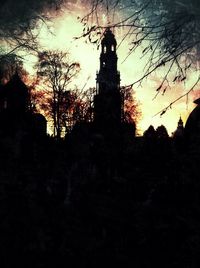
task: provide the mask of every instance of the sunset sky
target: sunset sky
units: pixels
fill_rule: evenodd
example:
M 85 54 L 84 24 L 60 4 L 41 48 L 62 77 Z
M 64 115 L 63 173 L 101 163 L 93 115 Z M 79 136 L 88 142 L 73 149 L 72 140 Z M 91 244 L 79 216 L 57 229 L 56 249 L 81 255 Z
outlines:
M 97 46 L 86 42 L 85 38 L 76 40 L 73 38 L 82 35 L 83 26 L 77 18 L 82 16 L 87 13 L 88 9 L 77 1 L 76 4 L 71 3 L 66 8 L 59 16 L 54 17 L 51 23 L 51 27 L 52 35 L 44 26 L 40 33 L 40 44 L 45 49 L 57 49 L 70 52 L 70 59 L 80 62 L 81 71 L 78 77 L 74 83 L 78 86 L 87 88 L 95 86 L 96 71 L 99 70 L 99 60 L 100 50 L 97 50 Z M 156 114 L 179 96 L 185 92 L 195 79 L 196 75 L 195 73 L 191 73 L 185 83 L 178 84 L 174 84 L 172 88 L 166 92 L 164 96 L 160 94 L 154 99 L 155 94 L 161 80 L 161 76 L 165 69 L 161 70 L 158 70 L 145 80 L 143 82 L 141 86 L 135 85 L 134 88 L 136 99 L 139 101 L 142 114 L 142 118 L 137 127 L 140 134 L 152 124 L 155 128 L 156 127 L 162 124 L 166 126 L 169 134 L 171 134 L 176 129 L 178 120 L 181 116 L 185 124 L 185 122 L 189 114 L 194 107 L 193 100 L 199 97 L 197 92 L 189 96 L 188 103 L 185 98 L 184 98 L 172 106 L 172 109 L 168 110 L 161 118 L 160 115 L 154 116 Z M 143 69 L 148 58 L 141 58 L 143 47 L 141 46 L 137 51 L 132 54 L 124 61 L 129 51 L 129 44 L 130 40 L 126 39 L 119 47 L 117 50 L 118 58 L 118 69 L 121 74 L 121 86 L 129 85 L 141 77 L 144 71 Z M 31 74 L 32 68 L 35 62 L 35 58 L 30 56 L 25 58 L 25 66 Z M 114 31 L 118 44 L 119 44 L 124 35 L 123 29 L 118 29 Z M 107 22 L 107 16 L 102 12 L 102 21 L 105 20 L 105 25 Z

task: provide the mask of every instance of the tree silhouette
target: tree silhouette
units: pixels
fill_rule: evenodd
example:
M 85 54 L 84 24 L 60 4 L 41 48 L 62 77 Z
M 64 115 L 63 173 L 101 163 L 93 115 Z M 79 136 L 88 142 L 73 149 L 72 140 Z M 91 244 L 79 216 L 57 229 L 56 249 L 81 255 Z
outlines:
M 134 123 L 137 125 L 141 117 L 141 112 L 139 108 L 139 103 L 137 102 L 131 87 L 123 87 L 122 86 L 121 91 L 123 102 L 123 121 L 126 123 Z
M 156 132 L 153 126 L 151 124 L 148 129 L 144 132 L 144 137 L 147 139 L 151 140 L 155 140 L 156 138 Z
M 16 52 L 20 49 L 27 50 L 29 53 L 31 49 L 33 51 L 38 51 L 38 35 L 40 30 L 42 26 L 46 25 L 48 27 L 47 23 L 52 16 L 50 15 L 53 11 L 54 15 L 60 9 L 62 5 L 65 1 L 61 0 L 43 0 L 39 1 L 25 0 L 18 1 L 10 0 L 8 1 L 0 1 L 0 42 L 6 47 L 5 51 L 1 46 L 0 53 L 0 57 L 6 53 L 9 54 Z
M 167 130 L 165 126 L 162 125 L 160 126 L 156 129 L 156 134 L 158 139 L 163 139 L 163 140 L 168 138 L 169 136 Z
M 78 88 L 74 88 L 76 89 L 66 91 L 64 92 L 62 101 L 61 106 L 62 111 L 61 124 L 64 127 L 65 131 L 65 135 L 71 132 L 76 123 L 87 122 L 91 122 L 93 119 L 93 103 L 92 99 L 93 99 L 94 90 L 95 89 L 91 88 L 85 90 L 81 90 Z
M 68 53 L 57 51 L 45 51 L 40 53 L 38 58 L 38 62 L 36 66 L 39 70 L 37 72 L 38 76 L 41 80 L 48 88 L 45 92 L 47 102 L 46 107 L 49 112 L 51 117 L 53 120 L 53 132 L 56 137 L 60 139 L 61 135 L 63 124 L 63 119 L 66 115 L 66 111 L 70 109 L 71 103 L 76 94 L 70 93 L 69 89 L 69 85 L 72 81 L 74 77 L 76 77 L 80 69 L 79 63 L 70 61 Z

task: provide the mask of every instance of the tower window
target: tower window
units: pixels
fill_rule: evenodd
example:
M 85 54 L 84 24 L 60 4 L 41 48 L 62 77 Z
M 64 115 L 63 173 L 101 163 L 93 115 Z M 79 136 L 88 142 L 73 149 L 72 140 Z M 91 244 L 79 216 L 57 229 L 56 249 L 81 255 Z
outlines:
M 104 51 L 103 49 L 104 52 L 105 54 L 107 49 L 105 45 L 104 47 Z
M 103 62 L 103 67 L 105 67 L 105 62 Z
M 111 46 L 111 51 L 114 51 L 115 49 L 114 45 Z

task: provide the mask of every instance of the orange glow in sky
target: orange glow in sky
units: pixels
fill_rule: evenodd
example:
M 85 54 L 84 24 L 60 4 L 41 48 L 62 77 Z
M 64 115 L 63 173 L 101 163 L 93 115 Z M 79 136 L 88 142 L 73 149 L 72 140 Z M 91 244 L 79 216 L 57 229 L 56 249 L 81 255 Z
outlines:
M 86 84 L 86 88 L 93 87 L 95 86 L 96 71 L 99 70 L 99 62 L 100 50 L 94 45 L 87 43 L 82 39 L 74 40 L 74 37 L 80 36 L 84 27 L 77 19 L 78 15 L 80 17 L 88 11 L 82 6 L 72 4 L 67 10 L 53 20 L 52 27 L 53 35 L 49 33 L 45 26 L 41 31 L 41 35 L 40 42 L 44 49 L 57 49 L 70 52 L 71 59 L 79 62 L 81 67 L 81 71 L 78 77 L 74 83 L 81 88 Z M 185 97 L 171 107 L 173 108 L 169 110 L 161 117 L 159 116 L 161 115 L 153 116 L 164 108 L 175 99 L 186 91 L 191 83 L 194 82 L 195 74 L 191 74 L 188 80 L 184 83 L 178 85 L 174 83 L 174 87 L 167 91 L 164 96 L 158 95 L 156 99 L 154 99 L 159 82 L 161 80 L 159 70 L 146 79 L 139 88 L 136 84 L 134 87 L 135 95 L 140 104 L 142 115 L 142 117 L 137 127 L 140 134 L 141 134 L 152 124 L 155 128 L 162 124 L 165 125 L 168 131 L 169 135 L 176 129 L 178 121 L 181 116 L 185 124 L 185 122 L 189 114 L 194 107 L 193 100 L 196 99 L 192 94 L 189 97 L 187 104 Z M 118 58 L 118 69 L 121 74 L 121 86 L 128 85 L 132 83 L 141 77 L 143 73 L 143 69 L 146 63 L 145 59 L 141 58 L 143 47 L 139 48 L 136 52 L 132 54 L 124 61 L 129 50 L 129 40 L 125 40 L 117 50 Z M 119 44 L 122 37 L 120 30 L 114 31 L 118 44 Z M 30 61 L 27 61 L 27 66 L 31 71 Z

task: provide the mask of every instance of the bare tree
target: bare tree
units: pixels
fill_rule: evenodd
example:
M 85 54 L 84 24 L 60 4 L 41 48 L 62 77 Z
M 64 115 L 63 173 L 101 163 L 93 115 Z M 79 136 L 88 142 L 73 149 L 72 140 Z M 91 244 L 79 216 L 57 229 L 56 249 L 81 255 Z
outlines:
M 131 124 L 133 123 L 137 125 L 141 118 L 141 113 L 139 105 L 139 103 L 137 102 L 133 92 L 132 87 L 122 87 L 121 89 L 121 93 L 123 101 L 123 120 L 125 123 L 129 123 Z
M 71 94 L 69 90 L 69 85 L 72 81 L 77 75 L 80 69 L 79 63 L 70 61 L 68 54 L 63 52 L 57 51 L 45 51 L 39 54 L 38 63 L 36 67 L 39 69 L 37 73 L 41 80 L 41 82 L 45 84 L 48 89 L 45 91 L 46 99 L 48 99 L 47 103 L 48 109 L 53 120 L 53 130 L 54 136 L 60 138 L 63 125 L 63 120 L 66 110 L 70 109 L 73 98 L 75 95 Z
M 64 108 L 62 120 L 62 123 L 65 128 L 65 134 L 68 134 L 72 130 L 75 125 L 75 124 L 83 122 L 88 122 L 88 123 L 93 121 L 93 111 L 94 113 L 93 104 L 93 98 L 95 90 L 94 88 L 84 89 L 75 88 L 74 90 L 66 92 L 66 98 L 64 102 L 65 103 Z
M 115 0 L 107 1 L 91 0 L 91 11 L 82 19 L 84 25 L 82 37 L 88 36 L 90 42 L 98 44 L 105 27 L 111 27 L 117 29 L 123 28 L 124 34 L 122 41 L 129 37 L 130 43 L 129 53 L 127 57 L 135 51 L 139 47 L 143 46 L 142 57 L 147 56 L 148 60 L 147 64 L 141 78 L 133 82 L 130 86 L 141 83 L 158 69 L 165 68 L 164 74 L 159 85 L 156 89 L 156 96 L 161 93 L 163 94 L 175 83 L 183 83 L 188 77 L 191 70 L 197 72 L 197 79 L 184 95 L 177 98 L 161 111 L 158 113 L 163 114 L 177 101 L 181 98 L 188 95 L 199 83 L 200 79 L 199 67 L 200 53 L 200 4 L 198 0 L 193 0 L 189 2 L 185 0 L 176 1 L 170 0 L 126 0 L 128 1 Z M 107 19 L 107 23 L 103 22 L 101 18 L 102 13 L 106 14 Z
M 30 51 L 38 51 L 38 36 L 40 32 L 42 26 L 46 25 L 48 28 L 48 22 L 51 18 L 53 13 L 57 13 L 61 8 L 63 3 L 69 0 L 39 0 L 41 1 L 23 0 L 18 1 L 12 0 L 7 1 L 0 1 L 0 41 L 1 45 L 0 54 L 0 58 L 6 54 L 17 53 L 20 49 L 27 50 L 30 54 Z

